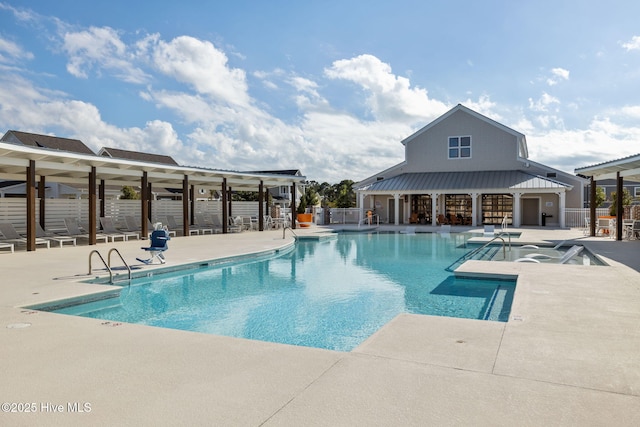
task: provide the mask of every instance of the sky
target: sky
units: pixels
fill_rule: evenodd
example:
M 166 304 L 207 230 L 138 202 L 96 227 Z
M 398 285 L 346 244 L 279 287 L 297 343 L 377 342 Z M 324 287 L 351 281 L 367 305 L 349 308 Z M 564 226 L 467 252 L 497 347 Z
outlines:
M 421 0 L 227 1 L 150 1 L 0 0 L 0 133 L 15 130 L 79 139 L 95 151 L 107 147 L 170 155 L 182 165 L 239 171 L 298 169 L 310 180 L 335 184 L 347 178 L 357 182 L 404 161 L 402 140 L 460 103 L 527 136 L 529 159 L 572 173 L 577 168 L 640 153 L 640 1 L 553 0 L 425 1 Z

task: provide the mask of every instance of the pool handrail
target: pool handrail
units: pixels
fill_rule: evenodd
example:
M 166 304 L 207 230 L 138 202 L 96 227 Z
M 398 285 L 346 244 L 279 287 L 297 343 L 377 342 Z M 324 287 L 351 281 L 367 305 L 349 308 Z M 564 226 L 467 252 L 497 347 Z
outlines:
M 502 241 L 503 257 L 506 260 L 506 241 L 499 235 L 494 237 L 483 245 L 467 253 L 462 256 L 448 267 L 447 267 L 446 271 L 452 271 L 451 267 L 459 263 L 461 264 L 468 259 L 485 248 L 498 239 Z M 510 235 L 507 233 L 508 237 L 510 242 Z M 511 247 L 509 242 L 510 249 Z

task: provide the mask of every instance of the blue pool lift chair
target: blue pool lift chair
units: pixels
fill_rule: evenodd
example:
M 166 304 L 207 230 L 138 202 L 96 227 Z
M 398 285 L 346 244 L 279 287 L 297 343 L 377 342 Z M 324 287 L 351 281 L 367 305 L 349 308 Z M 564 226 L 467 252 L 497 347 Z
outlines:
M 170 239 L 168 231 L 162 228 L 158 228 L 152 232 L 150 238 L 150 247 L 142 247 L 142 249 L 150 253 L 150 258 L 145 260 L 140 258 L 136 258 L 137 260 L 146 264 L 153 264 L 155 258 L 157 258 L 162 265 L 166 262 L 165 258 L 163 254 L 168 248 L 167 242 Z

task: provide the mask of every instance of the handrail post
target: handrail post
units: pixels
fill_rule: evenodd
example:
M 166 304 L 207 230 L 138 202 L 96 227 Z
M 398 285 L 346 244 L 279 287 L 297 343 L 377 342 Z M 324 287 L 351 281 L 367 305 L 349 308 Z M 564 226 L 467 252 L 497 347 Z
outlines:
M 89 255 L 89 270 L 88 274 L 90 275 L 92 272 L 92 257 L 94 253 L 97 254 L 100 259 L 101 260 L 108 271 L 110 276 L 110 284 L 113 283 L 113 275 L 112 271 L 110 267 L 105 261 L 104 259 L 98 250 L 92 250 Z
M 132 275 L 130 266 L 128 265 L 120 253 L 117 248 L 113 248 L 109 250 L 108 255 L 108 263 L 109 269 L 111 266 L 111 253 L 114 252 L 118 255 L 128 271 L 128 278 L 130 282 L 131 280 Z

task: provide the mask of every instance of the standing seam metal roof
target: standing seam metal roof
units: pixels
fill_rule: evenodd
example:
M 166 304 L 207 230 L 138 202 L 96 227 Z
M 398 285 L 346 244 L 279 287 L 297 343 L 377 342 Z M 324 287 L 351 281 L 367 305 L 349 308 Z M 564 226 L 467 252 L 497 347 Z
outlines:
M 407 173 L 357 188 L 358 191 L 394 191 L 411 192 L 441 190 L 466 190 L 475 189 L 479 190 L 488 189 L 535 190 L 569 189 L 573 186 L 539 176 L 517 170 L 507 171 L 446 172 Z

